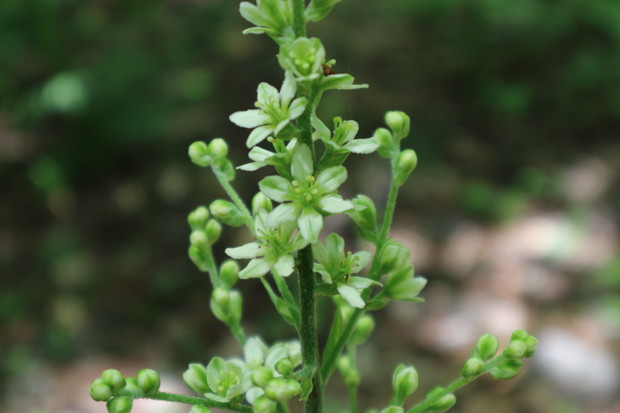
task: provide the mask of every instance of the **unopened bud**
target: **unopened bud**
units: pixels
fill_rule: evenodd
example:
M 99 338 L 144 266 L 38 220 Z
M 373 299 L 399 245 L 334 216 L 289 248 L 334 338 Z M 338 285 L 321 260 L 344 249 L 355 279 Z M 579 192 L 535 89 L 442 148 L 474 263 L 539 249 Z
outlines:
M 474 357 L 468 360 L 464 365 L 463 369 L 461 371 L 461 375 L 466 378 L 478 376 L 483 372 L 484 368 L 484 362 L 480 358 Z
M 516 359 L 506 358 L 497 366 L 489 370 L 489 374 L 494 378 L 498 380 L 506 380 L 511 379 L 517 376 L 520 372 L 523 366 L 523 364 L 520 360 Z
M 268 384 L 273 378 L 273 373 L 271 369 L 267 367 L 259 367 L 252 372 L 251 377 L 252 383 L 261 388 L 265 388 Z
M 525 330 L 521 329 L 517 329 L 516 331 L 515 329 L 511 335 L 510 341 L 517 340 L 525 340 L 529 335 Z
M 192 407 L 188 413 L 211 413 L 210 409 L 208 407 L 204 406 L 194 405 Z
M 136 376 L 137 385 L 145 395 L 152 394 L 158 392 L 161 382 L 159 374 L 155 370 L 149 369 L 141 369 Z
M 219 238 L 221 234 L 222 230 L 222 228 L 221 224 L 217 221 L 213 219 L 211 219 L 207 221 L 205 228 L 205 232 L 207 236 L 210 243 L 211 244 L 215 243 Z
M 352 201 L 354 208 L 347 213 L 359 228 L 363 237 L 371 241 L 373 241 L 376 236 L 377 219 L 376 216 L 376 208 L 374 203 L 370 197 L 362 194 L 355 197 Z
M 188 254 L 192 262 L 197 266 L 199 270 L 204 272 L 208 271 L 208 262 L 207 257 L 203 249 L 195 245 L 190 245 L 188 250 Z
M 503 355 L 509 358 L 514 358 L 516 359 L 525 357 L 528 349 L 526 343 L 522 340 L 516 339 L 511 341 L 507 348 L 504 350 Z
M 129 397 L 125 396 L 121 396 L 111 399 L 113 400 L 108 401 L 106 406 L 109 413 L 130 413 L 132 408 L 133 403 L 133 399 Z
M 259 192 L 252 198 L 252 211 L 254 215 L 258 213 L 259 210 L 263 209 L 269 212 L 273 209 L 272 201 L 261 192 Z
M 126 383 L 125 377 L 118 370 L 114 369 L 108 369 L 103 371 L 101 377 L 104 383 L 110 387 L 113 392 L 117 392 L 125 387 Z
M 235 260 L 230 259 L 223 262 L 220 268 L 220 278 L 223 283 L 225 288 L 229 289 L 233 287 L 238 280 L 239 266 Z
M 360 375 L 357 369 L 353 363 L 350 357 L 346 356 L 341 356 L 338 362 L 338 367 L 341 375 L 347 387 L 352 388 L 358 387 L 361 381 Z
M 205 230 L 195 230 L 191 232 L 190 237 L 190 243 L 192 246 L 196 246 L 198 248 L 206 248 L 210 245 L 210 241 L 208 236 Z
M 485 334 L 479 339 L 475 348 L 474 349 L 473 355 L 478 357 L 484 361 L 489 360 L 494 357 L 497 352 L 499 344 L 497 337 L 491 334 Z
M 188 222 L 192 230 L 203 229 L 209 217 L 209 213 L 208 209 L 204 206 L 200 206 L 193 211 L 188 215 Z
M 395 271 L 399 271 L 410 265 L 410 250 L 400 243 L 390 238 L 384 245 L 380 252 L 379 263 L 379 270 L 381 274 L 387 274 Z
M 361 344 L 365 342 L 371 334 L 375 326 L 375 322 L 371 315 L 365 314 L 357 321 L 356 325 L 349 342 L 352 344 Z
M 230 226 L 237 227 L 242 225 L 245 223 L 245 219 L 239 210 L 232 202 L 220 199 L 212 202 L 209 207 L 212 215 L 219 220 L 225 224 Z
M 208 147 L 208 151 L 214 161 L 220 161 L 226 158 L 228 151 L 228 146 L 225 140 L 221 138 L 215 138 L 209 143 Z
M 409 134 L 410 126 L 410 119 L 408 115 L 403 112 L 399 111 L 388 111 L 385 116 L 385 121 L 386 123 L 392 131 L 394 136 L 398 140 L 402 139 Z
M 209 166 L 211 162 L 211 157 L 207 146 L 203 141 L 198 141 L 191 144 L 188 151 L 189 156 L 192 162 L 197 165 L 203 167 Z
M 526 352 L 525 357 L 530 357 L 536 352 L 538 345 L 538 341 L 535 337 L 531 336 L 529 336 L 525 339 L 525 343 L 527 347 L 527 351 Z
M 417 164 L 417 156 L 414 150 L 408 149 L 401 152 L 399 156 L 394 167 L 394 181 L 396 185 L 402 185 L 407 179 L 411 173 L 415 168 Z
M 94 401 L 105 402 L 109 401 L 112 396 L 112 390 L 109 385 L 105 383 L 103 379 L 97 377 L 91 384 L 89 388 L 89 393 L 91 397 Z
M 448 393 L 433 403 L 426 411 L 431 412 L 443 412 L 451 408 L 456 402 L 456 398 L 453 393 Z M 436 397 L 440 393 L 444 392 L 444 389 L 441 387 L 437 387 L 430 392 L 427 396 L 427 400 Z
M 210 391 L 207 383 L 206 370 L 205 366 L 197 363 L 191 363 L 188 368 L 183 374 L 183 380 L 187 387 L 196 393 L 202 396 L 206 393 Z
M 395 144 L 394 138 L 392 134 L 388 129 L 384 128 L 378 128 L 374 133 L 374 137 L 378 140 L 379 144 L 378 152 L 382 157 L 387 158 L 391 158 L 396 150 L 397 150 L 397 146 Z
M 278 401 L 285 401 L 300 393 L 301 387 L 299 383 L 293 379 L 275 378 L 269 382 L 264 390 L 266 396 L 273 400 Z
M 407 366 L 400 364 L 395 370 L 392 377 L 392 386 L 394 394 L 393 400 L 393 404 L 402 405 L 406 397 L 414 393 L 418 387 L 418 374 L 416 370 L 413 366 Z
M 293 365 L 290 359 L 288 358 L 283 358 L 276 363 L 274 367 L 277 372 L 284 376 L 288 376 L 292 374 L 293 370 Z
M 269 398 L 265 395 L 257 397 L 254 401 L 253 406 L 253 413 L 275 413 L 277 409 L 277 403 Z

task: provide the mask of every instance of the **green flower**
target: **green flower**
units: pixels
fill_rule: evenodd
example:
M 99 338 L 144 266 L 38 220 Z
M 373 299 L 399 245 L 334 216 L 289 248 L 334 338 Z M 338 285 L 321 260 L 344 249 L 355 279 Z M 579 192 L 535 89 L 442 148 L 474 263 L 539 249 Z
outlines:
M 359 292 L 373 284 L 380 284 L 367 278 L 352 276 L 350 275 L 358 273 L 370 262 L 371 257 L 369 253 L 365 251 L 361 251 L 354 254 L 344 252 L 344 239 L 335 233 L 332 233 L 326 237 L 325 244 L 319 242 L 313 245 L 314 256 L 317 262 L 314 264 L 313 271 L 320 274 L 324 283 L 332 285 L 335 285 L 337 292 L 352 306 L 358 308 L 362 308 L 366 305 Z
M 303 144 L 296 147 L 292 157 L 291 168 L 292 181 L 280 176 L 268 176 L 259 182 L 260 191 L 274 201 L 283 203 L 278 206 L 268 215 L 267 224 L 273 228 L 277 227 L 287 222 L 296 221 L 303 238 L 312 243 L 316 242 L 323 225 L 323 215 L 340 213 L 353 209 L 352 201 L 342 199 L 335 191 L 347 179 L 347 170 L 342 166 L 336 166 L 324 169 L 315 176 L 311 151 L 307 145 Z
M 260 34 L 264 33 L 274 38 L 278 36 L 293 38 L 294 34 L 292 29 L 293 23 L 293 13 L 290 1 L 284 0 L 257 0 L 255 5 L 248 2 L 242 2 L 240 5 L 240 14 L 248 21 L 256 26 L 243 31 L 244 34 Z
M 271 135 L 275 137 L 293 120 L 299 117 L 304 111 L 307 103 L 307 99 L 302 97 L 293 99 L 296 93 L 296 83 L 292 73 L 286 72 L 284 81 L 279 92 L 275 87 L 263 82 L 259 84 L 257 91 L 257 99 L 255 106 L 259 109 L 252 109 L 244 111 L 235 112 L 230 116 L 230 120 L 238 126 L 246 128 L 256 128 L 249 134 L 246 144 L 249 149 L 261 142 L 266 138 Z
M 321 42 L 318 38 L 310 38 L 300 37 L 291 42 L 285 42 L 281 47 L 278 57 L 279 64 L 285 71 L 293 73 L 298 81 L 314 80 L 320 77 L 322 73 L 322 64 L 325 59 L 325 50 Z
M 260 210 L 255 218 L 256 236 L 256 242 L 252 242 L 239 247 L 225 249 L 226 254 L 235 259 L 251 259 L 246 267 L 239 272 L 238 277 L 244 279 L 261 277 L 271 271 L 276 271 L 279 276 L 288 277 L 294 271 L 294 258 L 292 253 L 306 246 L 308 243 L 296 229 L 294 222 L 286 223 L 275 228 L 267 226 L 268 214 L 267 210 Z
M 277 168 L 275 169 L 282 168 L 290 169 L 291 155 L 294 148 L 297 144 L 297 139 L 293 137 L 282 152 L 273 152 L 258 146 L 254 146 L 249 152 L 248 156 L 253 162 L 241 165 L 238 169 L 249 171 L 254 171 L 269 164 Z
M 220 402 L 227 402 L 232 400 L 245 393 L 251 386 L 251 381 L 249 372 L 245 367 L 242 362 L 234 360 L 226 361 L 219 357 L 214 357 L 209 363 L 206 369 L 206 377 L 208 386 L 211 391 L 204 394 L 206 398 Z
M 359 129 L 358 123 L 352 120 L 348 121 L 338 117 L 334 117 L 334 133 L 332 138 L 329 128 L 316 116 L 312 117 L 312 124 L 315 129 L 314 138 L 322 141 L 325 146 L 325 151 L 319 163 L 320 167 L 324 167 L 342 164 L 351 152 L 359 154 L 368 154 L 374 152 L 379 146 L 379 141 L 374 137 L 363 139 L 356 139 L 355 137 Z

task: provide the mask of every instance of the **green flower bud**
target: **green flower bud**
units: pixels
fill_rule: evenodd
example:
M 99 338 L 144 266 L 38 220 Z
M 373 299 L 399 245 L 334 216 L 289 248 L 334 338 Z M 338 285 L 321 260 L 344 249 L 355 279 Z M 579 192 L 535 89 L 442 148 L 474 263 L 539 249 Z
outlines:
M 192 262 L 197 266 L 199 270 L 204 272 L 208 271 L 208 262 L 204 252 L 202 249 L 194 245 L 191 245 L 188 250 L 188 254 Z
M 210 243 L 212 244 L 216 242 L 219 238 L 221 234 L 222 230 L 222 228 L 221 224 L 217 221 L 213 219 L 209 219 L 205 227 L 205 232 L 207 236 Z
M 352 344 L 361 344 L 365 342 L 371 334 L 375 326 L 375 322 L 372 316 L 365 314 L 357 321 L 356 325 L 349 342 Z
M 519 340 L 524 341 L 529 335 L 525 330 L 521 329 L 517 329 L 516 331 L 515 329 L 511 335 L 510 341 L 517 340 Z
M 508 358 L 512 358 L 516 359 L 525 357 L 527 353 L 528 349 L 525 341 L 518 339 L 513 339 L 510 343 L 506 349 L 504 350 L 503 355 Z
M 190 410 L 188 413 L 211 413 L 210 409 L 207 407 L 206 406 L 202 406 L 194 405 Z
M 284 70 L 292 72 L 295 76 L 301 80 L 310 80 L 318 78 L 322 73 L 322 63 L 325 59 L 325 50 L 321 42 L 318 38 L 311 38 L 299 37 L 293 41 L 285 42 L 281 47 L 278 56 L 279 63 Z
M 449 393 L 444 396 L 440 398 L 431 405 L 426 411 L 431 412 L 443 412 L 451 408 L 456 402 L 456 398 L 453 393 Z M 437 396 L 445 390 L 445 389 L 441 387 L 437 387 L 427 394 L 427 399 L 433 398 Z
M 89 393 L 91 397 L 94 401 L 105 402 L 110 400 L 112 396 L 112 390 L 109 385 L 105 383 L 105 381 L 101 378 L 96 378 L 91 384 L 89 388 Z
M 236 283 L 238 279 L 238 274 L 240 270 L 238 263 L 234 260 L 230 259 L 223 262 L 220 268 L 220 278 L 223 283 L 225 288 L 229 289 L 233 287 Z
M 236 171 L 231 161 L 227 159 L 226 159 L 219 161 L 222 162 L 217 165 L 219 169 L 224 175 L 227 181 L 231 181 L 235 179 Z
M 103 371 L 101 377 L 104 383 L 108 385 L 111 388 L 112 392 L 116 392 L 124 388 L 126 384 L 125 377 L 118 370 L 114 369 L 108 369 Z
M 196 363 L 191 363 L 188 368 L 183 374 L 183 380 L 187 387 L 196 393 L 202 396 L 206 393 L 210 391 L 209 387 L 207 383 L 206 373 L 206 369 L 203 365 Z
M 523 364 L 520 360 L 516 359 L 506 358 L 497 366 L 489 370 L 489 374 L 494 378 L 498 380 L 506 380 L 511 379 L 517 376 L 520 372 L 523 366 Z
M 133 405 L 133 399 L 129 397 L 125 396 L 121 396 L 112 399 L 108 401 L 106 406 L 109 413 L 130 413 Z
M 410 119 L 408 115 L 403 112 L 399 111 L 388 111 L 385 116 L 385 121 L 391 130 L 396 140 L 401 140 L 409 134 L 410 126 Z
M 308 6 L 305 11 L 305 16 L 307 21 L 317 22 L 323 19 L 333 8 L 336 4 L 343 0 L 311 0 Z
M 536 352 L 538 344 L 538 340 L 534 337 L 533 336 L 529 336 L 525 339 L 525 343 L 527 347 L 527 350 L 525 354 L 525 357 L 530 357 Z
M 376 238 L 377 227 L 376 208 L 372 199 L 365 195 L 359 195 L 355 198 L 351 200 L 355 208 L 347 212 L 349 216 L 355 223 L 360 230 L 363 237 L 370 241 L 374 241 Z
M 480 358 L 474 357 L 468 360 L 464 365 L 463 369 L 461 371 L 461 375 L 466 378 L 473 377 L 480 375 L 484 370 L 484 362 Z
M 390 238 L 384 245 L 380 252 L 379 261 L 379 270 L 381 274 L 387 274 L 395 271 L 399 271 L 406 267 L 410 266 L 410 250 L 400 243 Z
M 489 360 L 493 358 L 497 352 L 499 344 L 497 337 L 491 334 L 485 334 L 479 339 L 475 348 L 474 347 L 473 355 L 478 357 L 484 361 Z
M 211 156 L 213 160 L 218 162 L 224 160 L 228 153 L 228 146 L 225 140 L 221 138 L 215 138 L 209 143 L 208 147 L 208 151 Z
M 285 401 L 300 393 L 301 389 L 300 383 L 295 380 L 291 379 L 278 378 L 274 378 L 269 382 L 264 390 L 266 396 L 273 400 L 278 401 Z
M 160 378 L 159 373 L 154 370 L 150 369 L 142 369 L 138 371 L 136 377 L 137 385 L 145 395 L 153 394 L 158 392 L 161 382 Z
M 253 405 L 253 413 L 275 413 L 277 409 L 277 403 L 264 395 L 262 395 L 255 399 Z
M 259 367 L 252 372 L 251 377 L 252 383 L 261 388 L 265 388 L 268 384 L 273 378 L 273 372 L 270 368 L 266 367 Z
M 354 388 L 359 386 L 361 379 L 360 375 L 357 369 L 353 364 L 351 358 L 347 356 L 341 356 L 338 362 L 338 368 L 342 376 L 346 386 L 350 388 Z
M 412 301 L 421 301 L 422 299 L 417 296 L 426 285 L 427 281 L 424 277 L 415 277 L 414 274 L 413 266 L 410 265 L 400 270 L 390 274 L 387 278 L 384 285 L 384 291 L 387 297 L 395 300 Z
M 414 150 L 408 149 L 401 152 L 398 158 L 394 167 L 394 181 L 396 185 L 403 185 L 411 173 L 415 168 L 417 164 L 417 156 Z
M 212 295 L 212 300 L 219 306 L 224 308 L 228 306 L 230 303 L 230 290 L 228 290 L 221 288 L 217 288 L 213 290 Z
M 414 393 L 418 387 L 418 374 L 416 370 L 413 366 L 407 366 L 400 364 L 395 370 L 392 377 L 392 386 L 394 394 L 392 401 L 392 404 L 402 406 L 406 397 Z
M 390 406 L 388 407 L 383 409 L 380 413 L 403 413 L 404 410 L 403 407 L 399 406 Z
M 203 229 L 209 217 L 209 213 L 208 209 L 204 206 L 200 206 L 197 208 L 188 215 L 188 222 L 192 230 Z
M 192 162 L 197 165 L 202 167 L 206 167 L 210 165 L 211 161 L 211 157 L 206 143 L 200 141 L 192 143 L 189 147 L 188 153 Z
M 269 212 L 272 211 L 273 207 L 272 201 L 261 192 L 259 192 L 252 198 L 252 212 L 255 216 L 259 210 L 263 209 Z
M 380 147 L 379 145 L 378 151 L 379 155 L 385 158 L 392 158 L 398 148 L 395 143 L 394 138 L 392 134 L 388 129 L 384 128 L 378 128 L 374 133 L 374 137 L 378 140 Z
M 237 227 L 242 225 L 245 223 L 245 219 L 240 211 L 232 202 L 220 199 L 212 202 L 209 207 L 212 215 L 219 220 L 225 224 L 230 226 Z
M 288 358 L 284 358 L 280 360 L 274 366 L 276 371 L 284 376 L 288 376 L 292 374 L 293 370 L 293 365 L 290 359 Z
M 216 288 L 212 293 L 210 304 L 211 309 L 216 318 L 228 325 L 235 325 L 239 323 L 242 313 L 242 298 L 240 293 L 235 290 L 226 290 L 222 288 Z
M 190 237 L 190 244 L 197 247 L 202 249 L 204 248 L 208 248 L 211 243 L 210 244 L 209 238 L 206 233 L 205 230 L 195 230 L 191 232 Z

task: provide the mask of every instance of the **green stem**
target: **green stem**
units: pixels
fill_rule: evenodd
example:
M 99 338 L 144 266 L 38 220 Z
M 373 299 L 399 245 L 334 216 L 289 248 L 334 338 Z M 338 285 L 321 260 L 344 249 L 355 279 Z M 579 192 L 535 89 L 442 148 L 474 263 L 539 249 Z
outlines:
M 378 248 L 382 247 L 387 238 L 389 231 L 391 227 L 398 193 L 399 186 L 395 182 L 394 176 L 395 172 L 395 164 L 396 160 L 392 158 L 391 166 L 392 164 L 392 175 L 388 197 L 380 234 L 377 244 L 377 253 L 380 252 Z
M 324 384 L 326 384 L 337 367 L 337 361 L 342 351 L 348 342 L 354 330 L 355 325 L 360 317 L 365 311 L 361 309 L 355 309 L 349 319 L 335 345 L 331 348 L 332 350 L 324 354 L 323 361 L 320 372 L 321 378 Z
M 306 24 L 304 15 L 305 7 L 305 0 L 292 0 L 293 14 L 293 21 L 295 37 L 305 37 L 307 32 L 306 31 Z
M 146 396 L 142 394 L 127 390 L 123 390 L 118 393 L 119 396 L 128 396 L 134 398 L 141 398 L 164 401 L 174 402 L 194 405 L 205 406 L 211 408 L 218 408 L 241 413 L 252 413 L 252 407 L 247 405 L 243 405 L 219 402 L 200 397 L 181 395 L 172 393 L 160 392 Z
M 212 169 L 221 186 L 227 194 L 231 200 L 237 207 L 243 215 L 247 225 L 250 229 L 253 234 L 254 232 L 254 221 L 251 213 L 235 190 L 227 179 L 225 174 L 222 171 L 215 167 L 212 168 Z
M 300 325 L 300 320 L 299 307 L 294 298 L 285 279 L 279 275 L 275 273 L 275 269 L 272 273 L 278 289 L 283 299 L 286 303 L 290 313 L 294 319 L 298 330 Z
M 211 246 L 209 244 L 208 248 L 208 252 L 205 256 L 205 260 L 211 284 L 212 284 L 213 288 L 216 288 L 220 286 L 220 280 L 218 270 L 212 252 Z
M 317 313 L 317 302 L 315 293 L 316 281 L 313 269 L 313 260 L 312 247 L 309 245 L 298 252 L 297 263 L 297 269 L 299 276 L 299 286 L 301 318 L 300 332 L 300 336 L 303 364 L 303 369 L 310 372 L 312 383 L 312 390 L 308 397 L 305 407 L 305 413 L 322 413 L 322 396 L 323 390 L 321 376 L 318 372 L 319 361 L 318 340 Z
M 357 413 L 357 405 L 358 385 L 353 385 L 347 386 L 349 403 L 349 407 L 350 413 Z M 348 352 L 347 356 L 348 356 L 350 360 L 350 364 L 357 369 L 356 347 L 353 345 L 350 346 L 348 346 Z
M 247 340 L 247 339 L 242 327 L 238 324 L 234 324 L 236 325 L 231 325 L 229 326 L 232 333 L 242 347 L 246 344 Z

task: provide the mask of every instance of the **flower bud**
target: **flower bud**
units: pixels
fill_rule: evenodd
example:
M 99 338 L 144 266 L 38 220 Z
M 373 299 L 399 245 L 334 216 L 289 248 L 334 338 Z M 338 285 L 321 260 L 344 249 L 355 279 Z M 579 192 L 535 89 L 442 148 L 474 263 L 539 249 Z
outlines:
M 202 365 L 197 363 L 193 363 L 188 366 L 188 368 L 183 374 L 183 380 L 187 387 L 196 393 L 202 396 L 206 393 L 210 391 L 207 383 L 206 372 L 206 368 Z
M 269 382 L 264 390 L 266 396 L 273 400 L 278 401 L 285 401 L 300 393 L 301 389 L 300 383 L 293 379 L 275 378 Z
M 188 222 L 192 230 L 203 229 L 209 217 L 209 213 L 208 209 L 204 206 L 200 206 L 193 211 L 188 215 Z
M 382 157 L 387 158 L 391 158 L 397 149 L 394 139 L 391 132 L 385 128 L 378 128 L 374 133 L 374 137 L 378 140 L 379 144 L 378 152 Z
M 382 275 L 401 270 L 406 267 L 410 266 L 410 250 L 400 243 L 390 238 L 384 245 L 380 252 L 379 261 L 379 270 Z
M 230 259 L 223 262 L 220 268 L 220 278 L 223 283 L 225 288 L 229 289 L 233 287 L 238 280 L 239 266 L 235 260 Z
M 504 350 L 503 355 L 508 358 L 516 359 L 525 357 L 528 349 L 526 343 L 522 340 L 516 339 L 511 341 L 507 348 Z
M 399 406 L 390 406 L 388 407 L 383 409 L 380 413 L 403 413 L 404 410 L 403 407 Z
M 142 369 L 138 371 L 136 377 L 137 385 L 145 395 L 149 395 L 158 392 L 161 382 L 159 374 L 155 370 L 149 369 Z
M 124 388 L 126 384 L 126 381 L 123 375 L 118 370 L 114 369 L 108 369 L 103 371 L 101 377 L 104 383 L 108 385 L 111 388 L 112 392 L 116 392 Z
M 479 339 L 475 348 L 474 347 L 473 355 L 478 357 L 484 361 L 489 360 L 494 357 L 497 352 L 499 344 L 497 337 L 491 334 L 485 334 Z
M 293 370 L 293 365 L 290 359 L 288 358 L 283 358 L 276 363 L 274 367 L 277 372 L 284 376 L 288 376 L 292 374 Z
M 408 149 L 401 152 L 398 158 L 394 167 L 394 181 L 396 185 L 403 185 L 411 173 L 415 168 L 417 164 L 417 156 L 414 150 Z
M 209 239 L 205 231 L 203 230 L 195 230 L 191 232 L 190 237 L 190 245 L 195 246 L 200 249 L 207 248 L 210 244 Z
M 525 354 L 525 357 L 530 357 L 536 352 L 538 344 L 538 340 L 534 337 L 533 336 L 529 336 L 525 339 L 525 343 L 527 347 L 527 350 Z
M 410 119 L 408 115 L 403 112 L 399 111 L 388 111 L 385 116 L 385 121 L 386 123 L 392 131 L 394 137 L 398 140 L 402 139 L 409 134 L 410 126 Z
M 188 254 L 192 262 L 197 266 L 199 270 L 204 272 L 208 271 L 208 265 L 207 258 L 205 254 L 202 249 L 194 245 L 191 245 L 188 250 Z
M 456 402 L 456 398 L 453 393 L 449 393 L 436 401 L 430 406 L 428 407 L 426 411 L 431 412 L 443 412 L 451 408 Z M 441 387 L 437 387 L 427 394 L 427 400 L 436 397 L 440 393 L 444 392 L 445 389 Z
M 325 59 L 325 50 L 319 38 L 310 38 L 300 37 L 292 41 L 283 43 L 278 54 L 278 60 L 281 67 L 286 71 L 293 72 L 296 77 L 305 80 L 311 80 L 319 77 L 322 72 L 322 63 Z
M 252 212 L 255 216 L 259 210 L 263 209 L 269 212 L 272 211 L 273 207 L 272 201 L 261 192 L 259 192 L 252 198 Z
M 108 401 L 106 406 L 109 413 L 130 413 L 132 408 L 133 403 L 133 399 L 129 397 L 125 396 L 121 396 L 115 398 Z
M 498 380 L 506 380 L 511 379 L 517 376 L 520 372 L 523 366 L 523 364 L 520 360 L 516 359 L 507 358 L 502 360 L 499 365 L 489 370 L 489 374 L 494 378 Z
M 517 329 L 516 331 L 515 329 L 511 335 L 510 341 L 516 340 L 520 340 L 524 341 L 529 335 L 525 330 L 521 329 Z
M 211 413 L 210 409 L 208 407 L 204 406 L 194 405 L 192 407 L 188 413 Z
M 101 378 L 96 378 L 91 384 L 89 388 L 89 393 L 91 397 L 94 401 L 105 402 L 110 400 L 112 396 L 112 390 L 109 385 L 105 383 L 105 381 Z
M 212 202 L 209 207 L 212 215 L 219 220 L 225 224 L 230 226 L 237 227 L 242 225 L 245 223 L 245 219 L 242 214 L 239 210 L 232 202 L 220 199 Z
M 275 413 L 277 409 L 277 403 L 269 398 L 265 395 L 262 395 L 255 399 L 253 405 L 253 413 Z
M 252 383 L 261 388 L 265 388 L 268 384 L 274 377 L 271 369 L 267 367 L 259 367 L 252 372 L 251 377 Z
M 211 161 L 211 156 L 209 155 L 209 151 L 207 146 L 203 141 L 198 141 L 191 144 L 188 151 L 189 156 L 192 162 L 197 165 L 202 167 L 206 167 L 210 165 Z
M 367 196 L 362 194 L 351 200 L 355 208 L 347 212 L 349 216 L 355 223 L 360 230 L 363 237 L 372 242 L 376 237 L 377 228 L 376 208 L 372 199 Z
M 461 375 L 466 378 L 478 376 L 483 372 L 484 368 L 484 362 L 480 358 L 474 357 L 468 360 L 464 365 L 463 369 L 461 371 Z
M 357 321 L 356 325 L 349 342 L 352 344 L 361 344 L 365 342 L 368 338 L 372 332 L 375 326 L 375 322 L 371 315 L 365 314 Z
M 208 151 L 212 158 L 215 162 L 221 161 L 225 159 L 228 153 L 228 146 L 225 140 L 221 138 L 215 138 L 209 143 L 208 147 Z
M 416 370 L 413 366 L 407 366 L 400 364 L 395 370 L 392 377 L 392 386 L 394 394 L 393 399 L 393 404 L 398 405 L 402 405 L 406 397 L 414 393 L 418 387 L 418 374 Z
M 219 169 L 223 174 L 226 180 L 229 181 L 233 181 L 235 177 L 236 173 L 234 166 L 230 160 L 226 159 L 219 161 L 222 162 L 217 165 Z
M 211 219 L 207 221 L 205 228 L 205 232 L 207 236 L 210 243 L 211 244 L 215 243 L 219 238 L 221 234 L 222 230 L 221 224 L 217 221 L 213 219 Z
M 239 292 L 235 290 L 228 290 L 221 288 L 216 288 L 212 293 L 210 304 L 211 309 L 216 318 L 228 325 L 236 325 L 240 321 L 242 312 L 242 298 Z
M 347 356 L 341 356 L 338 362 L 338 368 L 346 386 L 350 388 L 354 388 L 359 386 L 361 379 L 359 372 L 353 364 L 351 358 Z

